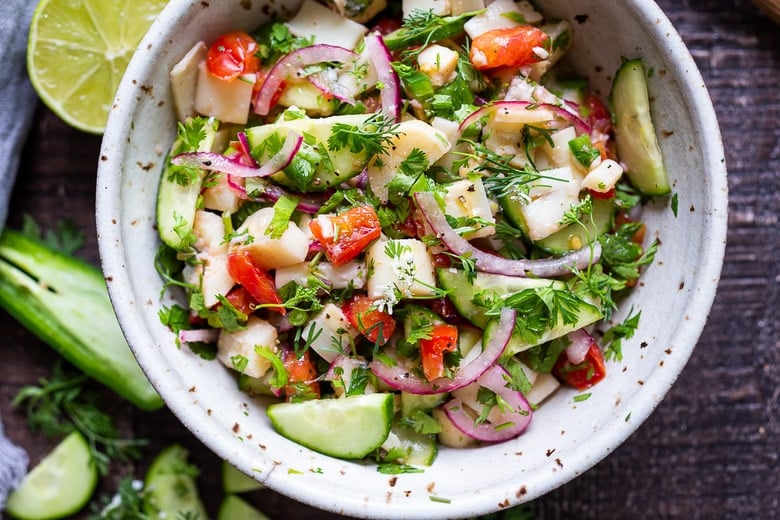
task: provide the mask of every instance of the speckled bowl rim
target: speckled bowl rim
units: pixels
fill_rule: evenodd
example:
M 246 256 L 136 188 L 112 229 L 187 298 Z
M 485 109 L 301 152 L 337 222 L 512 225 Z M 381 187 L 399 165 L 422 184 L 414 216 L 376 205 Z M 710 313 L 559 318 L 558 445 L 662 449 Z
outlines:
M 725 160 L 716 117 L 704 83 L 693 59 L 669 20 L 655 3 L 647 0 L 629 2 L 631 12 L 649 24 L 655 40 L 661 40 L 674 58 L 668 65 L 669 73 L 676 78 L 684 78 L 678 88 L 696 116 L 696 129 L 702 132 L 701 143 L 705 163 L 700 165 L 708 177 L 706 236 L 702 240 L 693 280 L 685 280 L 692 288 L 687 300 L 688 306 L 696 310 L 681 320 L 674 336 L 674 352 L 667 360 L 667 370 L 654 372 L 651 379 L 642 383 L 641 398 L 615 406 L 615 411 L 594 427 L 587 449 L 570 454 L 559 469 L 551 462 L 552 471 L 528 477 L 529 486 L 513 482 L 476 491 L 444 507 L 432 499 L 436 492 L 414 499 L 395 498 L 389 504 L 383 497 L 367 496 L 352 492 L 334 496 L 332 487 L 312 485 L 312 481 L 300 477 L 283 461 L 272 461 L 282 469 L 264 471 L 256 477 L 278 492 L 315 507 L 357 517 L 390 518 L 449 518 L 473 516 L 489 512 L 543 495 L 586 471 L 612 451 L 637 429 L 661 401 L 684 367 L 700 336 L 715 295 L 725 249 L 727 218 L 727 188 Z M 183 10 L 201 3 L 193 0 L 172 0 L 142 42 L 127 69 L 110 116 L 101 151 L 97 184 L 96 217 L 101 260 L 112 300 L 122 328 L 141 366 L 170 409 L 193 434 L 218 455 L 250 475 L 254 469 L 241 452 L 230 447 L 230 440 L 236 440 L 218 423 L 204 420 L 178 381 L 171 377 L 171 368 L 160 364 L 155 345 L 150 340 L 146 307 L 157 294 L 146 295 L 149 301 L 141 301 L 134 293 L 129 268 L 135 253 L 124 245 L 127 234 L 121 219 L 123 205 L 121 181 L 133 165 L 124 164 L 127 154 L 133 154 L 128 137 L 134 130 L 134 116 L 143 81 L 150 73 L 147 62 L 155 54 L 158 41 L 170 35 L 182 21 L 178 16 Z M 411 486 L 424 487 L 425 481 L 408 477 Z M 312 461 L 321 456 L 309 454 Z M 345 491 L 355 491 L 346 484 Z

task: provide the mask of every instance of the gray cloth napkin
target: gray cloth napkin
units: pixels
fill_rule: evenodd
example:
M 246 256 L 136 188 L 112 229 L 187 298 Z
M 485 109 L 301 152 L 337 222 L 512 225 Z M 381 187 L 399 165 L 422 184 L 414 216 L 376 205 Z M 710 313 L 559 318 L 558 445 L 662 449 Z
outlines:
M 30 19 L 36 4 L 35 0 L 0 0 L 0 62 L 5 70 L 0 75 L 0 232 L 3 228 L 7 218 L 9 201 L 16 176 L 23 144 L 27 135 L 37 99 L 28 79 L 25 62 L 26 44 Z M 0 417 L 0 510 L 3 509 L 8 493 L 19 483 L 27 471 L 28 457 L 24 450 L 12 444 L 5 436 Z

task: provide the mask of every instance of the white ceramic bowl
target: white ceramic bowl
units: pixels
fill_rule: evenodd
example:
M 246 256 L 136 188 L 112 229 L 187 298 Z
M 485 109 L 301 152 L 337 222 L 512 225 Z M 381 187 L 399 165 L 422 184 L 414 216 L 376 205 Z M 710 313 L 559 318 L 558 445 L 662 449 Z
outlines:
M 724 155 L 714 111 L 699 72 L 685 45 L 662 11 L 651 0 L 546 0 L 546 15 L 569 18 L 576 32 L 570 58 L 603 96 L 607 95 L 612 75 L 624 57 L 642 57 L 655 72 L 650 79 L 654 117 L 679 204 L 677 217 L 666 207 L 649 206 L 644 213 L 651 234 L 662 240 L 657 258 L 616 318 L 622 319 L 630 307 L 643 311 L 638 334 L 624 345 L 625 361 L 608 365 L 609 374 L 585 402 L 573 402 L 574 391 L 562 390 L 536 413 L 531 427 L 516 440 L 471 450 L 442 449 L 434 465 L 421 474 L 382 475 L 372 466 L 325 457 L 284 439 L 273 431 L 261 405 L 239 392 L 233 376 L 216 362 L 206 362 L 174 345 L 174 337 L 158 320 L 161 284 L 152 263 L 159 243 L 155 229 L 155 198 L 163 156 L 174 138 L 176 126 L 168 84 L 168 70 L 199 38 L 209 42 L 228 29 L 255 27 L 267 19 L 267 7 L 293 9 L 298 2 L 172 0 L 144 39 L 124 76 L 105 134 L 98 177 L 97 222 L 103 267 L 117 315 L 137 359 L 170 408 L 202 442 L 220 456 L 277 491 L 310 505 L 348 515 L 387 518 L 450 518 L 482 514 L 538 497 L 584 472 L 621 444 L 657 406 L 685 365 L 702 330 L 716 290 L 724 252 L 727 210 L 727 188 Z

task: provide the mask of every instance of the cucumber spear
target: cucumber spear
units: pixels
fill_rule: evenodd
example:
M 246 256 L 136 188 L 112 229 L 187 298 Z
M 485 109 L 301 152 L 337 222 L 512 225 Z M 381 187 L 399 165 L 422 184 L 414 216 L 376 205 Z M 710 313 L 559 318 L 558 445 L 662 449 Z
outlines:
M 163 402 L 146 378 L 132 354 L 121 331 L 110 302 L 104 278 L 97 268 L 79 259 L 57 251 L 40 242 L 21 233 L 6 229 L 0 237 L 0 306 L 34 334 L 53 348 L 65 359 L 84 373 L 106 386 L 141 409 L 150 411 L 162 408 Z

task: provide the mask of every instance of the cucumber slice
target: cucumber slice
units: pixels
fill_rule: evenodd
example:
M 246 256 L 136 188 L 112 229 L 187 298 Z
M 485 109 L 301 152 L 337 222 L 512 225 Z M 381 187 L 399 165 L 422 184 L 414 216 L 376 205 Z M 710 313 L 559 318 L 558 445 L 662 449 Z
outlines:
M 222 483 L 223 489 L 227 494 L 242 493 L 263 489 L 264 485 L 256 480 L 248 476 L 224 460 L 222 463 Z
M 290 131 L 301 134 L 305 137 L 305 143 L 297 155 L 299 162 L 306 158 L 309 165 L 300 165 L 295 161 L 283 171 L 270 177 L 276 182 L 286 187 L 299 188 L 294 180 L 296 168 L 314 167 L 314 175 L 306 191 L 319 192 L 339 184 L 359 174 L 365 167 L 369 159 L 364 151 L 353 153 L 347 147 L 337 151 L 328 150 L 327 144 L 332 132 L 333 125 L 337 123 L 355 126 L 362 125 L 371 115 L 344 115 L 319 118 L 308 118 L 277 122 L 247 129 L 246 133 L 252 151 L 255 156 L 265 141 L 273 136 L 283 142 Z
M 418 411 L 427 412 L 439 405 L 443 403 L 447 394 L 413 394 L 402 391 L 400 395 L 401 413 L 402 417 L 410 417 Z
M 191 517 L 206 519 L 208 516 L 198 494 L 194 476 L 197 470 L 187 462 L 188 453 L 182 446 L 174 444 L 164 449 L 153 461 L 146 475 L 145 482 L 144 511 L 153 518 L 179 518 L 181 513 L 189 513 Z
M 270 520 L 268 516 L 252 506 L 244 500 L 234 495 L 229 495 L 224 498 L 217 515 L 217 520 Z
M 592 217 L 585 217 L 583 224 L 572 224 L 535 243 L 539 248 L 555 255 L 562 255 L 581 248 L 591 243 L 601 235 L 609 231 L 612 227 L 614 211 L 614 204 L 613 199 L 594 199 Z
M 157 199 L 157 227 L 161 240 L 167 245 L 177 250 L 186 250 L 189 244 L 186 239 L 192 232 L 195 214 L 205 172 L 204 170 L 198 170 L 198 177 L 185 185 L 179 184 L 176 179 L 170 177 L 171 169 L 170 158 L 180 153 L 192 151 L 211 151 L 215 143 L 219 122 L 211 118 L 204 125 L 204 134 L 196 150 L 189 149 L 179 137 L 173 144 L 161 175 Z M 188 119 L 184 124 L 189 125 L 192 120 Z
M 485 309 L 474 304 L 473 299 L 480 291 L 491 291 L 500 296 L 506 296 L 527 289 L 548 286 L 560 290 L 566 287 L 563 281 L 539 278 L 525 278 L 485 273 L 478 273 L 473 283 L 470 283 L 464 271 L 450 268 L 438 268 L 437 275 L 440 286 L 449 292 L 449 298 L 461 315 L 483 330 L 487 326 L 489 319 L 485 314 Z M 577 321 L 572 324 L 559 323 L 544 332 L 541 337 L 531 343 L 526 341 L 515 331 L 502 356 L 510 356 L 598 321 L 603 315 L 595 303 L 582 302 L 577 311 Z
M 98 480 L 98 472 L 91 458 L 89 445 L 83 435 L 77 432 L 72 432 L 59 445 L 28 473 L 18 488 L 11 493 L 6 504 L 6 510 L 12 517 L 25 520 L 41 520 L 67 517 L 82 509 L 91 498 L 96 488 Z
M 478 327 L 483 329 L 487 326 L 489 319 L 485 314 L 485 308 L 476 306 L 473 301 L 475 295 L 483 291 L 492 291 L 500 295 L 507 295 L 527 289 L 563 283 L 559 281 L 537 278 L 525 278 L 478 272 L 472 284 L 468 279 L 464 271 L 450 268 L 438 268 L 437 273 L 437 278 L 441 287 L 449 292 L 449 298 L 461 315 Z
M 617 72 L 613 84 L 610 96 L 615 122 L 615 134 L 618 155 L 627 168 L 626 174 L 636 189 L 645 195 L 656 196 L 670 193 L 671 188 L 650 112 L 646 70 L 640 58 L 624 62 Z
M 435 435 L 428 435 L 419 433 L 410 428 L 398 425 L 394 425 L 390 433 L 381 448 L 385 454 L 382 458 L 383 461 L 416 466 L 431 466 L 435 459 L 438 451 Z
M 269 406 L 266 411 L 274 427 L 282 436 L 318 452 L 335 457 L 349 459 L 361 459 L 380 447 L 390 432 L 394 410 L 394 396 L 389 393 L 375 393 L 335 399 L 323 399 L 292 403 L 277 403 Z

